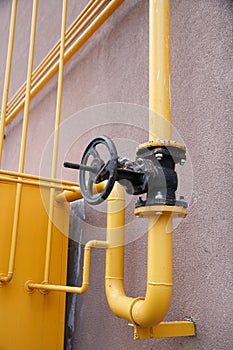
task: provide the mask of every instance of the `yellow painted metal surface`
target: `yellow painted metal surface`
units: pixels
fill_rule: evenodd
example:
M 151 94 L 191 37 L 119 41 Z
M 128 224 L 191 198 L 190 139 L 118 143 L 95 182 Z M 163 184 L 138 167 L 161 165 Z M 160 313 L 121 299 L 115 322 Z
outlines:
M 186 208 L 181 207 L 177 206 L 160 205 L 157 205 L 153 206 L 147 206 L 135 208 L 134 212 L 136 217 L 146 218 L 150 216 L 170 215 L 170 218 L 182 218 L 186 216 L 187 212 Z
M 186 151 L 186 147 L 182 144 L 171 140 L 164 140 L 160 138 L 158 138 L 158 139 L 145 142 L 145 143 L 139 145 L 136 150 L 136 153 L 141 150 L 149 149 L 153 147 L 173 147 L 178 148 L 182 150 Z
M 149 106 L 150 110 L 149 121 L 149 140 L 154 140 L 158 137 L 167 140 L 171 139 L 171 117 L 170 94 L 170 0 L 150 0 L 149 3 Z
M 24 285 L 27 280 L 42 281 L 44 273 L 45 253 L 48 216 L 42 200 L 39 186 L 32 186 L 28 184 L 23 184 L 21 198 L 18 229 L 14 276 L 10 283 L 0 283 L 0 308 L 1 312 L 0 323 L 0 349 L 7 350 L 36 349 L 63 349 L 64 338 L 65 294 L 61 293 L 49 293 L 45 295 L 37 291 L 31 294 L 26 292 Z M 67 235 L 68 231 L 69 205 L 65 203 L 59 203 L 54 206 L 54 214 L 56 225 L 53 225 L 52 246 L 50 272 L 50 280 L 57 284 L 66 284 L 67 257 L 68 243 Z M 17 184 L 1 180 L 0 185 L 0 194 L 1 198 L 0 207 L 0 272 L 7 271 L 10 251 L 12 229 L 16 190 Z M 44 187 L 43 191 L 50 191 Z
M 162 322 L 158 325 L 154 327 L 149 327 L 145 328 L 131 324 L 129 325 L 134 327 L 134 339 L 137 340 L 141 339 L 162 338 L 173 337 L 194 336 L 195 334 L 195 326 L 194 322 L 190 321 L 175 321 L 171 322 Z

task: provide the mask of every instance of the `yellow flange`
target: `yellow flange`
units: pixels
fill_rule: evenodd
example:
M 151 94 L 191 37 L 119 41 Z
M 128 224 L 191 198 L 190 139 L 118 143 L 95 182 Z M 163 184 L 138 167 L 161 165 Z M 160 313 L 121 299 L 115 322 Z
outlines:
M 174 218 L 182 218 L 186 216 L 187 214 L 187 209 L 179 206 L 158 205 L 153 205 L 155 206 L 143 206 L 136 208 L 135 209 L 134 213 L 136 217 L 146 218 L 146 217 L 164 214 L 167 215 L 171 215 L 173 219 Z
M 158 138 L 158 139 L 150 141 L 148 141 L 144 143 L 139 145 L 137 149 L 137 153 L 141 151 L 141 150 L 148 149 L 156 147 L 170 147 L 177 148 L 185 152 L 186 151 L 186 147 L 180 143 L 170 140 L 166 140 Z

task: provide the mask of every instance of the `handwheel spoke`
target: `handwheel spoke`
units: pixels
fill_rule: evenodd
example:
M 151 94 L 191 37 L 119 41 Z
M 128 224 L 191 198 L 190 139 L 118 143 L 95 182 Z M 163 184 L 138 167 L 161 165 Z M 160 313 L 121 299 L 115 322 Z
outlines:
M 93 156 L 93 158 L 97 158 L 101 159 L 99 154 L 97 150 L 95 148 L 96 145 L 94 146 L 91 148 L 90 147 L 89 154 Z
M 93 196 L 93 190 L 94 178 L 95 178 L 92 173 L 88 180 L 87 188 L 87 192 L 88 196 Z

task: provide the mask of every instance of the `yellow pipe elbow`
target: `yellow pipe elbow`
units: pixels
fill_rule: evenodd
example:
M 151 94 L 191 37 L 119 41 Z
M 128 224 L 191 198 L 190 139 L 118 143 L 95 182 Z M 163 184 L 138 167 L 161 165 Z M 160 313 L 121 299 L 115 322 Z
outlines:
M 132 318 L 134 323 L 142 327 L 150 327 L 155 326 L 161 322 L 162 322 L 166 315 L 169 308 L 172 292 L 172 286 L 166 285 L 159 285 L 159 282 L 158 285 L 148 285 L 147 289 L 146 298 L 143 300 L 138 300 L 134 304 L 132 310 Z
M 147 290 L 145 298 L 134 298 L 126 296 L 124 288 L 124 208 L 125 204 L 124 199 L 124 192 L 120 185 L 116 184 L 108 199 L 107 232 L 107 237 L 108 247 L 106 250 L 106 272 L 105 281 L 106 295 L 109 306 L 112 311 L 116 316 L 124 318 L 133 323 L 144 327 L 155 326 L 163 320 L 169 308 L 172 292 L 172 251 L 171 216 L 166 214 L 159 216 L 150 214 L 148 218 L 148 250 L 147 273 Z
M 147 288 L 145 300 L 136 302 L 131 313 L 135 323 L 143 327 L 155 326 L 163 320 L 169 308 L 172 292 L 172 244 L 171 221 L 171 215 L 163 213 L 162 215 L 158 216 L 154 215 L 148 217 L 148 250 L 147 273 Z
M 106 297 L 108 302 L 108 304 L 112 312 L 117 316 L 125 319 L 131 322 L 135 322 L 134 321 L 132 317 L 132 307 L 136 299 L 126 296 L 124 289 L 123 280 L 114 278 L 110 278 L 106 277 L 105 282 L 106 293 Z

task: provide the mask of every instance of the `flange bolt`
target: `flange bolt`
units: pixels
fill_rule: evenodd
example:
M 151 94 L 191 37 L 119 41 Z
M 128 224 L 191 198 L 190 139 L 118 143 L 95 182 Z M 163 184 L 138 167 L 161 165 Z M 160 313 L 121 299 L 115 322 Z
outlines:
M 163 154 L 161 153 L 156 153 L 155 156 L 158 161 L 162 160 L 163 156 Z
M 156 200 L 162 200 L 163 198 L 163 196 L 161 192 L 159 191 L 158 191 L 155 197 Z

